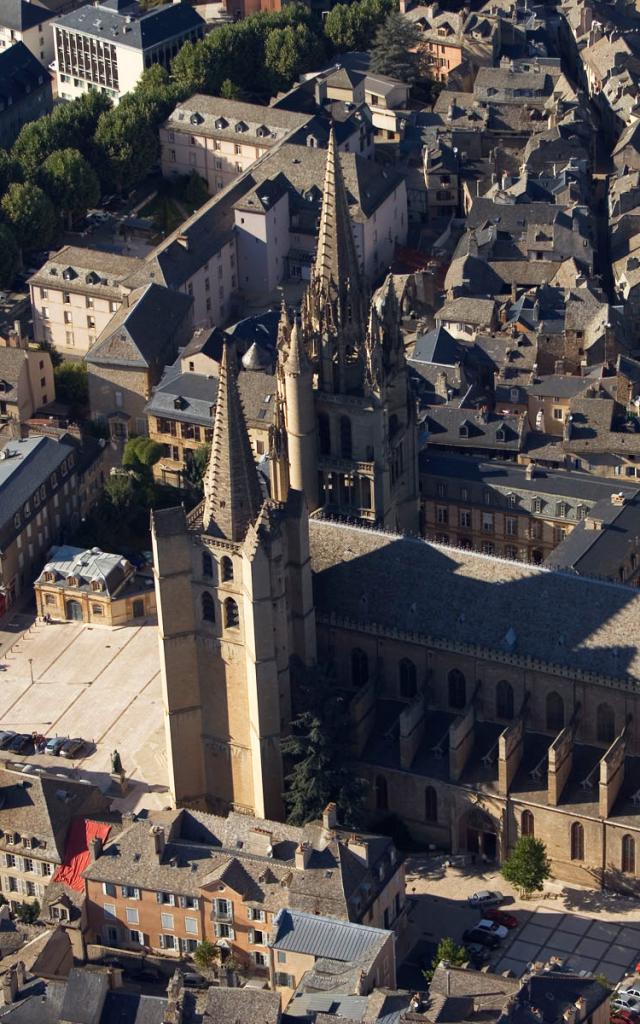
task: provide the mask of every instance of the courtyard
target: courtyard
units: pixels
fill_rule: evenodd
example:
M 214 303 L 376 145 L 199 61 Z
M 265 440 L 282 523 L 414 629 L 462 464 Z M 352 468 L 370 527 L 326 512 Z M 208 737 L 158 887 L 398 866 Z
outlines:
M 165 807 L 170 803 L 165 749 L 156 621 L 146 621 L 115 629 L 70 622 L 47 624 L 36 622 L 18 639 L 6 638 L 0 658 L 0 729 L 54 736 L 81 737 L 93 745 L 85 757 L 70 761 L 48 755 L 19 755 L 0 750 L 0 760 L 21 761 L 90 780 L 106 792 L 110 785 L 111 752 L 117 748 L 130 785 L 127 795 L 115 802 L 122 810 Z

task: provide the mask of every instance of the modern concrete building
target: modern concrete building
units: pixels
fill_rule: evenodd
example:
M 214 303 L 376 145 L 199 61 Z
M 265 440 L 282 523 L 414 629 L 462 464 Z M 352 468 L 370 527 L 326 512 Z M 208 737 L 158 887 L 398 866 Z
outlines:
M 179 2 L 145 9 L 129 0 L 106 0 L 102 3 L 83 6 L 62 16 L 55 23 L 55 60 L 58 95 L 64 99 L 73 99 L 94 88 L 106 94 L 115 102 L 134 88 L 145 69 L 158 62 L 167 68 L 183 43 L 196 40 L 204 35 L 205 22 L 189 4 Z

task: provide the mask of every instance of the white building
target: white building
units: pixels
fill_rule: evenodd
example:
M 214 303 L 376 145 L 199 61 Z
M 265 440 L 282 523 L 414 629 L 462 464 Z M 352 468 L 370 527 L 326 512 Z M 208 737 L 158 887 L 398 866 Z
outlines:
M 52 19 L 55 15 L 37 2 L 32 3 L 27 0 L 4 0 L 0 6 L 0 52 L 19 42 L 23 42 L 36 59 L 48 67 L 54 57 Z
M 84 6 L 63 16 L 55 23 L 55 65 L 59 96 L 64 99 L 73 99 L 92 89 L 98 89 L 111 97 L 116 102 L 135 87 L 144 70 L 157 62 L 167 67 L 184 42 L 196 40 L 204 34 L 205 23 L 189 4 L 178 2 L 145 10 L 127 0 L 105 0 L 105 2 Z

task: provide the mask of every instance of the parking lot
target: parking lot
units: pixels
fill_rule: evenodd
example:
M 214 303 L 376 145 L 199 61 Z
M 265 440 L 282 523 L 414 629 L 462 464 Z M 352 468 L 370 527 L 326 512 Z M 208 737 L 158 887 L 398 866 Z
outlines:
M 0 750 L 0 758 L 24 761 L 87 778 L 106 790 L 110 784 L 111 752 L 117 748 L 131 788 L 119 805 L 124 809 L 167 806 L 169 800 L 160 681 L 157 631 L 154 622 L 112 629 L 69 622 L 47 625 L 38 622 L 1 657 L 4 669 L 0 674 L 0 729 L 84 738 L 90 745 L 86 756 L 70 761 L 47 755 L 27 754 L 20 756 Z

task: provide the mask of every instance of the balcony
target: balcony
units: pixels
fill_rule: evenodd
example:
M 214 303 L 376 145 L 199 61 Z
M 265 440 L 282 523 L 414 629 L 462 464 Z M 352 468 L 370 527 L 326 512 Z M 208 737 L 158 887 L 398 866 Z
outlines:
M 231 905 L 225 910 L 220 910 L 214 902 L 211 913 L 211 919 L 218 923 L 226 923 L 231 924 L 233 921 L 233 908 Z
M 356 473 L 372 477 L 374 476 L 375 462 L 363 462 L 350 459 L 342 458 L 336 455 L 326 455 L 319 455 L 318 463 L 319 469 L 330 472 Z

